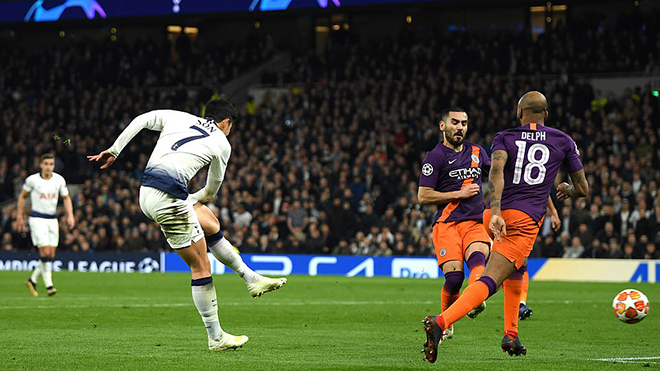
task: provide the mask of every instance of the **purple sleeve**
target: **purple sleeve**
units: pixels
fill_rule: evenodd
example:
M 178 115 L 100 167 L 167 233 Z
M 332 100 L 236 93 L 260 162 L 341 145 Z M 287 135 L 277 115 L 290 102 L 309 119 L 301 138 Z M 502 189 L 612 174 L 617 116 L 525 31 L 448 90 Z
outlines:
M 506 152 L 507 150 L 505 143 L 503 134 L 500 132 L 501 133 L 497 133 L 493 140 L 493 141 L 491 149 L 491 154 L 496 151 L 498 150 L 502 150 Z
M 435 188 L 437 184 L 438 176 L 440 172 L 440 166 L 441 162 L 440 155 L 435 152 L 431 151 L 432 152 L 427 152 L 427 154 L 423 161 L 419 181 L 419 187 L 426 187 Z
M 583 169 L 583 165 L 580 159 L 580 153 L 578 149 L 577 144 L 566 134 L 567 140 L 565 141 L 567 145 L 566 154 L 565 158 L 564 163 L 567 168 L 569 173 L 573 173 Z

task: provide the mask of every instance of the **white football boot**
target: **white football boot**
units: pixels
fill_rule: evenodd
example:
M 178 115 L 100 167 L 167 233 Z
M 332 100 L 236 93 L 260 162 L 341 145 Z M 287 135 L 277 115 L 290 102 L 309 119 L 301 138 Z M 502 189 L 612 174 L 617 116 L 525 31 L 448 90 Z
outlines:
M 443 334 L 443 339 L 453 339 L 454 329 L 453 323 L 451 326 L 446 329 L 445 330 Z
M 246 335 L 236 336 L 226 333 L 218 342 L 210 338 L 208 339 L 209 350 L 214 351 L 221 351 L 231 349 L 236 349 L 242 347 L 249 339 Z
M 480 313 L 484 311 L 486 307 L 486 302 L 484 301 L 468 313 L 467 316 L 473 319 L 477 317 Z
M 277 278 L 275 279 L 267 277 L 261 276 L 257 282 L 248 285 L 248 290 L 250 294 L 253 298 L 261 297 L 265 293 L 277 290 L 287 283 L 287 278 Z

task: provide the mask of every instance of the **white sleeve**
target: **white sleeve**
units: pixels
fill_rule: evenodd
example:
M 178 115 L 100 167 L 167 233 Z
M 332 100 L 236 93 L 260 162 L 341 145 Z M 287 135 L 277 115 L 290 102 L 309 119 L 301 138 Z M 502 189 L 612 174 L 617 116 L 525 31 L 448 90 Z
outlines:
M 225 148 L 219 157 L 214 158 L 210 165 L 207 177 L 207 181 L 205 187 L 190 196 L 194 204 L 197 201 L 204 203 L 210 201 L 217 193 L 224 179 L 224 177 L 231 151 L 231 148 Z
M 69 195 L 69 193 L 68 188 L 67 188 L 65 179 L 62 176 L 61 181 L 61 183 L 59 191 L 61 197 L 65 197 Z
M 31 176 L 27 178 L 26 179 L 23 185 L 23 190 L 27 191 L 25 192 L 30 192 L 33 190 L 34 186 L 32 183 L 32 178 Z
M 113 144 L 108 150 L 113 156 L 117 157 L 119 154 L 132 139 L 144 128 L 156 131 L 162 131 L 166 121 L 164 117 L 164 110 L 154 110 L 156 111 L 151 111 L 138 116 L 127 126 Z

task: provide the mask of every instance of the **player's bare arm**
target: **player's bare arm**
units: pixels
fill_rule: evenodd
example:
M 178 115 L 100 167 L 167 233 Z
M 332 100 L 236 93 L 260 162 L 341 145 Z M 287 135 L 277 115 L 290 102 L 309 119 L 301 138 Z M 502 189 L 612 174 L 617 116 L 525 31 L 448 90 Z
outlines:
M 567 199 L 571 197 L 586 197 L 589 193 L 589 186 L 585 174 L 584 169 L 582 169 L 570 174 L 570 176 L 572 183 L 571 185 L 565 182 L 562 183 L 557 186 L 557 196 L 558 200 L 563 200 Z
M 501 234 L 506 235 L 506 228 L 505 223 L 501 215 L 501 201 L 504 184 L 504 167 L 508 159 L 508 156 L 506 152 L 502 150 L 498 150 L 493 153 L 491 159 L 491 169 L 489 175 L 490 186 L 489 190 L 491 211 L 491 219 L 489 225 L 489 227 L 496 239 L 501 242 Z
M 31 193 L 25 190 L 23 188 L 18 198 L 17 207 L 17 214 L 16 219 L 18 227 L 20 232 L 26 232 L 27 228 L 24 217 L 23 218 L 24 212 L 25 200 L 29 195 Z
M 472 197 L 479 194 L 480 188 L 478 184 L 470 184 L 457 191 L 445 192 L 440 192 L 430 187 L 418 187 L 418 200 L 421 205 L 440 205 Z
M 75 225 L 75 220 L 73 210 L 72 201 L 70 195 L 67 195 L 63 197 L 63 201 L 66 213 L 66 219 L 69 229 L 73 229 Z
M 555 207 L 551 197 L 549 197 L 548 200 L 547 208 L 551 215 L 551 224 L 553 231 L 558 232 L 561 226 L 561 220 Z
M 96 155 L 86 156 L 90 162 L 103 162 L 101 169 L 105 169 L 111 166 L 115 161 L 119 154 L 123 149 L 141 130 L 146 129 L 157 131 L 162 131 L 165 124 L 161 113 L 162 111 L 155 110 L 140 115 L 133 119 L 129 125 L 124 129 L 111 148 L 105 150 Z

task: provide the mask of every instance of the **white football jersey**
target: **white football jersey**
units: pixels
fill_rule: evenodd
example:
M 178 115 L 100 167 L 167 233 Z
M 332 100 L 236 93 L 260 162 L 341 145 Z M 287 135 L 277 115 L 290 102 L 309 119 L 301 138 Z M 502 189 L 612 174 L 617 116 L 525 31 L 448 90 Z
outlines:
M 217 192 L 224 178 L 224 175 L 231 152 L 231 147 L 225 134 L 221 131 L 213 120 L 201 118 L 188 113 L 171 110 L 155 110 L 136 117 L 124 130 L 109 150 L 112 155 L 117 156 L 134 136 L 144 128 L 161 132 L 159 138 L 147 164 L 142 181 L 142 185 L 158 189 L 183 200 L 188 197 L 188 184 L 192 177 L 203 167 L 210 164 L 207 183 L 203 189 L 193 195 L 194 199 L 204 202 L 210 200 Z
M 36 173 L 26 178 L 23 189 L 31 194 L 31 216 L 55 217 L 59 196 L 63 197 L 69 195 L 65 179 L 60 175 L 56 173 L 52 174 L 51 178 L 47 180 L 41 177 L 41 173 Z

